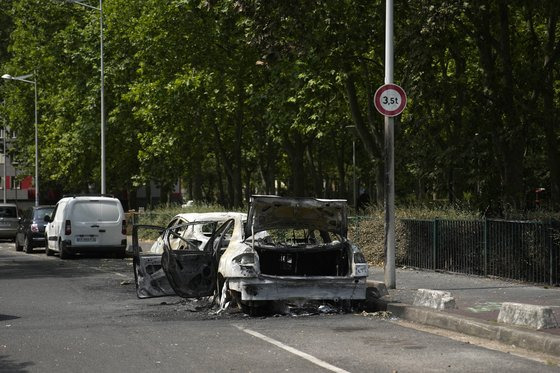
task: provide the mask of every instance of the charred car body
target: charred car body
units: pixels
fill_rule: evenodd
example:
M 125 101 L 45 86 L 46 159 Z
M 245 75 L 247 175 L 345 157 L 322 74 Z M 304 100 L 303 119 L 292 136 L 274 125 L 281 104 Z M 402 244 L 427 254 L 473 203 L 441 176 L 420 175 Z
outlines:
M 289 198 L 273 196 L 253 196 L 247 217 L 243 214 L 232 214 L 229 219 L 217 227 L 207 242 L 198 246 L 188 245 L 189 237 L 182 237 L 180 231 L 187 231 L 184 226 L 159 228 L 162 233 L 158 240 L 163 241 L 163 255 L 141 252 L 136 226 L 134 232 L 134 258 L 138 297 L 169 295 L 171 289 L 178 295 L 186 297 L 210 295 L 215 291 L 221 295 L 222 306 L 232 297 L 245 312 L 250 313 L 271 301 L 346 300 L 365 300 L 368 266 L 359 248 L 347 240 L 347 201 L 306 198 Z M 161 263 L 161 272 L 153 271 L 149 274 L 147 260 Z M 154 289 L 156 276 L 162 284 L 167 280 L 170 286 L 159 286 L 160 290 Z M 184 244 L 179 245 L 173 240 L 182 240 Z
M 272 196 L 253 196 L 244 232 L 245 238 L 231 243 L 220 259 L 218 272 L 223 279 L 225 287 L 245 306 L 260 306 L 259 302 L 274 300 L 316 300 L 331 299 L 350 300 L 365 299 L 368 266 L 361 251 L 347 240 L 347 213 L 346 200 L 326 200 L 306 198 L 287 198 Z M 262 231 L 267 233 L 259 236 Z
M 133 264 L 138 298 L 146 298 L 176 294 L 185 297 L 200 297 L 212 295 L 216 289 L 216 278 L 217 262 L 219 253 L 218 246 L 223 246 L 230 241 L 215 242 L 218 233 L 235 222 L 239 224 L 246 220 L 246 214 L 236 213 L 219 212 L 215 213 L 198 213 L 176 215 L 165 228 L 151 225 L 134 225 L 132 234 L 133 246 Z M 185 284 L 176 288 L 170 285 L 179 283 Z M 204 281 L 208 285 L 212 286 L 201 285 Z M 181 288 L 187 289 L 182 293 Z

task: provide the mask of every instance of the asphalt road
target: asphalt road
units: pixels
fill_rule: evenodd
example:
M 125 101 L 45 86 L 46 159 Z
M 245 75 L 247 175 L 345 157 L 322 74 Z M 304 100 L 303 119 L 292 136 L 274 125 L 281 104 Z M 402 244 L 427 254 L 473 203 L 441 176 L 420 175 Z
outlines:
M 557 372 L 559 368 L 532 360 L 403 326 L 396 321 L 359 313 L 336 314 L 309 314 L 309 309 L 296 310 L 290 315 L 249 318 L 233 307 L 218 315 L 205 299 L 189 301 L 174 297 L 140 300 L 135 295 L 131 261 L 92 256 L 63 261 L 56 256 L 48 258 L 40 248 L 32 255 L 13 251 L 13 243 L 1 242 L 0 247 L 0 372 L 140 372 L 157 370 L 163 372 L 420 372 Z

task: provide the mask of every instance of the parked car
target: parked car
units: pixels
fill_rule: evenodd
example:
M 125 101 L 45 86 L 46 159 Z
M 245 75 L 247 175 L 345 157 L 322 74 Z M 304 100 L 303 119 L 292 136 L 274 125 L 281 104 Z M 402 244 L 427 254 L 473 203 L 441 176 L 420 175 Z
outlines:
M 46 222 L 44 221 L 45 216 L 49 215 L 53 212 L 54 206 L 34 206 L 25 210 L 19 222 L 15 238 L 15 247 L 16 251 L 20 251 L 25 250 L 26 253 L 32 253 L 34 248 L 46 246 L 45 231 Z
M 17 232 L 19 221 L 19 214 L 18 209 L 16 204 L 8 203 L 0 203 L 0 239 L 7 239 L 14 240 Z
M 158 228 L 163 245 L 163 253 L 159 259 L 165 276 L 159 276 L 162 282 L 169 281 L 166 294 L 153 288 L 144 293 L 144 297 L 168 295 L 170 289 L 182 297 L 199 297 L 219 293 L 222 305 L 231 297 L 246 313 L 253 314 L 272 301 L 347 300 L 365 300 L 368 267 L 361 250 L 347 239 L 347 201 L 306 198 L 289 198 L 273 196 L 253 196 L 245 223 L 242 214 L 235 215 L 215 229 L 205 245 L 194 249 L 185 244 L 182 249 L 173 249 L 173 240 L 181 239 L 180 229 L 185 230 L 185 226 Z M 141 227 L 133 229 L 133 243 L 135 255 L 135 268 L 148 268 L 141 263 L 160 254 L 142 254 L 137 232 Z M 148 272 L 142 272 L 142 282 L 136 280 L 137 290 L 142 293 L 142 287 L 153 282 Z
M 44 218 L 47 223 L 45 233 L 47 242 L 46 255 L 53 255 L 53 252 L 58 252 L 61 259 L 65 259 L 76 253 L 85 252 L 113 252 L 119 257 L 124 257 L 127 243 L 126 234 L 126 220 L 122 206 L 118 198 L 103 196 L 75 196 L 62 198 L 56 205 L 51 215 Z

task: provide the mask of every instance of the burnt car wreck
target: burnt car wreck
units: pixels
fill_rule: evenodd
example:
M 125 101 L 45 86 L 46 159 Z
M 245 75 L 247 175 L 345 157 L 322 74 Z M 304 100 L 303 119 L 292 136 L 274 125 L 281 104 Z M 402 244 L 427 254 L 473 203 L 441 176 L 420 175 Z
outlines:
M 289 198 L 273 196 L 252 196 L 248 215 L 229 212 L 225 221 L 216 220 L 215 228 L 206 242 L 195 239 L 187 232 L 196 231 L 190 225 L 201 224 L 195 221 L 165 228 L 150 226 L 135 226 L 133 232 L 134 270 L 138 298 L 144 298 L 176 294 L 185 298 L 209 296 L 213 295 L 219 299 L 221 309 L 225 309 L 233 300 L 245 313 L 256 314 L 273 302 L 342 301 L 364 300 L 366 296 L 367 263 L 359 248 L 347 240 L 347 201 L 306 198 Z M 151 235 L 140 234 L 139 230 L 151 230 Z

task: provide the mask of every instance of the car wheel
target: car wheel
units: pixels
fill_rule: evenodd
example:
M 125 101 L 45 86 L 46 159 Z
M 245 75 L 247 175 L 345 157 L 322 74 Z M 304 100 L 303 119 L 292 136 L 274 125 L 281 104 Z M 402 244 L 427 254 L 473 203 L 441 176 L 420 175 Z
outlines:
M 33 248 L 27 236 L 26 236 L 24 240 L 24 244 L 23 246 L 25 250 L 25 252 L 29 254 L 33 252 Z
M 220 309 L 224 309 L 226 305 L 231 299 L 231 297 L 229 289 L 224 289 L 225 280 L 221 274 L 218 274 L 218 277 L 216 283 L 216 297 L 219 301 L 219 303 Z
M 15 244 L 15 250 L 17 251 L 21 251 L 23 250 L 23 246 L 19 245 L 17 238 L 14 240 Z
M 62 259 L 67 259 L 71 256 L 65 247 L 65 244 L 60 241 L 59 242 L 59 258 Z
M 269 312 L 270 308 L 270 303 L 266 301 L 253 301 L 245 302 L 241 300 L 241 294 L 236 291 L 230 291 L 232 297 L 236 302 L 241 311 L 246 314 L 253 317 L 258 316 L 264 316 Z
M 123 248 L 115 252 L 115 257 L 118 259 L 124 259 L 126 256 L 126 250 L 127 249 Z
M 47 256 L 52 256 L 54 254 L 53 251 L 48 248 L 48 243 L 47 246 L 45 248 L 45 252 Z
M 270 306 L 268 302 L 260 304 L 249 304 L 242 302 L 244 303 L 240 303 L 241 308 L 242 312 L 252 317 L 256 317 L 265 316 L 269 314 L 270 312 Z
M 223 286 L 225 281 L 222 275 L 220 274 L 219 273 L 217 277 L 216 288 L 218 297 L 220 297 L 222 294 Z

